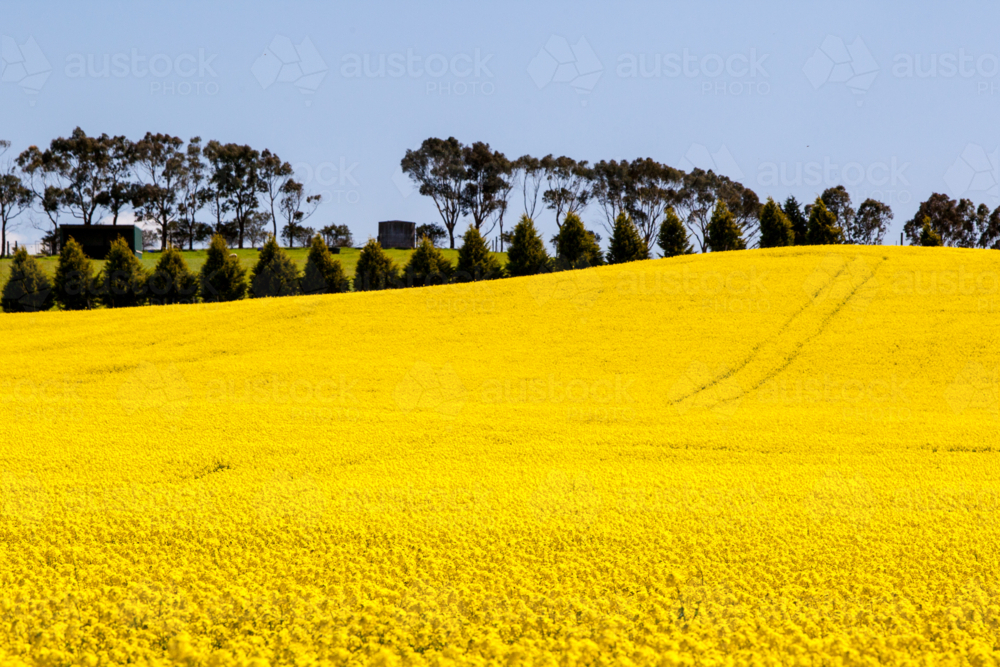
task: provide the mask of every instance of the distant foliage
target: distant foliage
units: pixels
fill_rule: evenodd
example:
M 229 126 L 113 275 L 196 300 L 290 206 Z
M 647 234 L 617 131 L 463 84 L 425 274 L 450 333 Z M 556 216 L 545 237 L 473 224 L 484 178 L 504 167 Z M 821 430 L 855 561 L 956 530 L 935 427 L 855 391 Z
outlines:
M 434 245 L 429 237 L 423 236 L 411 256 L 403 271 L 408 286 L 422 286 L 449 283 L 454 273 L 454 267 Z
M 845 230 L 845 242 L 860 245 L 880 245 L 888 229 L 889 224 L 893 218 L 893 212 L 889 206 L 876 200 L 869 198 L 862 203 Z
M 441 225 L 433 224 L 423 224 L 416 227 L 416 234 L 417 238 L 427 237 L 435 247 L 441 247 L 442 243 L 448 238 L 448 233 Z
M 353 236 L 347 224 L 332 224 L 327 226 L 322 227 L 319 232 L 328 247 L 348 247 L 353 246 L 354 241 Z
M 929 219 L 932 230 L 941 238 L 942 245 L 954 247 L 1000 249 L 1000 206 L 992 211 L 984 204 L 976 205 L 969 199 L 954 200 L 946 194 L 934 193 L 925 201 L 921 203 L 914 217 L 904 224 L 904 230 L 908 239 L 914 244 L 921 243 L 923 223 Z
M 198 276 L 190 270 L 181 253 L 176 247 L 170 246 L 161 255 L 148 281 L 149 289 L 148 299 L 152 304 L 165 305 L 185 303 L 194 303 L 198 295 Z
M 462 237 L 463 244 L 458 253 L 458 261 L 454 277 L 455 282 L 465 282 L 494 279 L 502 276 L 502 268 L 497 260 L 489 250 L 479 231 L 474 226 L 470 226 Z
M 742 250 L 746 248 L 746 242 L 743 237 L 741 229 L 737 224 L 733 215 L 723 200 L 718 200 L 716 204 L 707 228 L 706 238 L 708 247 L 711 252 Z
M 684 225 L 672 207 L 666 210 L 663 221 L 660 226 L 657 238 L 657 244 L 660 248 L 664 258 L 686 255 L 694 252 Z
M 119 236 L 111 245 L 102 270 L 98 277 L 98 297 L 101 304 L 108 308 L 134 307 L 144 305 L 148 302 L 148 289 L 149 273 L 143 266 L 123 238 Z
M 61 249 L 59 260 L 54 279 L 55 301 L 64 310 L 82 310 L 92 308 L 95 304 L 93 267 L 90 260 L 84 253 L 81 246 L 71 236 Z
M 0 297 L 0 307 L 5 312 L 32 312 L 48 310 L 54 304 L 53 284 L 34 258 L 29 255 L 23 246 L 14 253 L 10 268 L 10 272 Z
M 251 272 L 250 279 L 251 294 L 255 298 L 293 296 L 299 292 L 299 274 L 297 266 L 278 244 L 275 238 L 271 235 L 265 243 L 259 254 L 258 260 Z
M 574 211 L 566 214 L 559 232 L 554 239 L 556 250 L 556 263 L 560 269 L 584 268 L 604 264 L 604 257 L 595 234 L 585 228 L 581 219 Z
M 833 212 L 828 210 L 822 198 L 817 198 L 810 210 L 808 224 L 807 240 L 810 245 L 818 245 L 841 244 L 845 241 L 843 231 L 837 223 L 837 219 Z
M 616 218 L 609 246 L 607 257 L 607 264 L 617 264 L 649 259 L 649 250 L 627 213 L 621 212 Z
M 793 245 L 807 245 L 807 237 L 808 221 L 799 203 L 794 196 L 789 196 L 785 201 L 782 208 L 783 212 L 791 223 L 794 235 L 794 241 Z
M 514 228 L 507 253 L 508 263 L 506 269 L 511 277 L 533 275 L 544 271 L 549 268 L 550 258 L 546 250 L 542 239 L 535 227 L 533 220 L 524 214 Z
M 399 270 L 395 263 L 385 252 L 377 240 L 370 239 L 361 251 L 355 270 L 354 291 L 371 291 L 397 288 L 400 283 Z
M 246 272 L 236 257 L 231 257 L 224 236 L 217 234 L 212 237 L 207 253 L 206 261 L 199 274 L 199 281 L 201 297 L 206 302 L 222 302 L 239 300 L 245 297 L 247 291 Z
M 300 289 L 303 294 L 321 294 L 345 292 L 350 289 L 350 282 L 346 275 L 341 263 L 329 250 L 321 235 L 315 235 L 311 241 L 305 268 L 300 283 Z
M 794 245 L 795 241 L 795 233 L 792 223 L 779 206 L 769 197 L 761 211 L 760 218 L 760 239 L 759 244 L 761 248 L 780 247 Z
M 925 217 L 921 230 L 920 239 L 920 245 L 927 247 L 935 247 L 943 245 L 941 236 L 933 229 L 930 217 Z

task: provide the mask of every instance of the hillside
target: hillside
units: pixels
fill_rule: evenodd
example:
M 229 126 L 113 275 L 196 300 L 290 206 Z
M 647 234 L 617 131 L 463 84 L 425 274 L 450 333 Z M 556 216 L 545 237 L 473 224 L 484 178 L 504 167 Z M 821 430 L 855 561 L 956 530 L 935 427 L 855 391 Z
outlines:
M 798 247 L 683 257 L 470 285 L 127 310 L 1 316 L 0 433 L 0 656 L 39 657 L 44 650 L 117 659 L 241 659 L 411 662 L 530 661 L 543 650 L 566 652 L 568 664 L 587 663 L 598 649 L 635 663 L 680 664 L 764 655 L 787 664 L 807 650 L 844 664 L 901 663 L 908 655 L 998 657 L 1000 526 L 995 520 L 1000 490 L 1000 253 L 942 248 Z M 108 629 L 111 618 L 133 624 L 129 631 Z

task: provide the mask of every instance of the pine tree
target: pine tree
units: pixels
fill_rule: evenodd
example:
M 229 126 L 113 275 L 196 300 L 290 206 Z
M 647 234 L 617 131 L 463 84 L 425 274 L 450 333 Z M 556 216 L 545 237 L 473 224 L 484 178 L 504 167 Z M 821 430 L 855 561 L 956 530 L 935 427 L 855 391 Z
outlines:
M 661 249 L 665 258 L 683 255 L 692 254 L 693 249 L 689 241 L 688 235 L 683 223 L 671 206 L 667 211 L 658 233 L 657 244 Z
M 104 268 L 98 276 L 99 292 L 99 301 L 106 307 L 111 308 L 132 307 L 144 305 L 148 302 L 147 290 L 149 275 L 123 238 L 120 236 L 112 242 L 105 260 Z
M 312 238 L 305 268 L 300 284 L 302 294 L 320 294 L 346 292 L 350 289 L 350 283 L 339 260 L 333 256 L 323 238 L 317 234 Z
M 246 272 L 240 263 L 238 257 L 231 257 L 224 237 L 219 234 L 214 234 L 207 251 L 206 262 L 202 267 L 199 275 L 200 291 L 203 302 L 213 302 L 234 301 L 244 298 L 247 290 L 246 277 Z
M 527 214 L 523 214 L 521 218 L 514 228 L 511 241 L 507 251 L 508 261 L 506 268 L 510 276 L 524 276 L 537 274 L 545 270 L 551 262 L 543 242 L 534 225 L 533 221 Z
M 794 196 L 789 196 L 785 201 L 783 207 L 783 211 L 791 223 L 794 234 L 794 245 L 807 245 L 807 219 L 803 213 L 802 209 Z
M 52 282 L 23 246 L 14 253 L 9 275 L 0 297 L 0 307 L 5 312 L 36 312 L 50 309 L 54 303 Z
M 792 223 L 779 206 L 769 197 L 766 203 L 762 208 L 759 219 L 760 229 L 760 248 L 780 247 L 794 245 L 795 239 L 795 234 Z
M 411 256 L 408 262 L 404 268 L 407 284 L 411 286 L 423 286 L 446 283 L 450 281 L 454 271 L 451 264 L 439 249 L 437 249 L 428 237 L 424 236 Z
M 297 294 L 299 289 L 299 274 L 297 266 L 278 244 L 272 234 L 265 243 L 261 250 L 257 262 L 250 273 L 250 284 L 252 296 L 256 298 L 291 296 Z
M 188 303 L 193 303 L 197 300 L 198 282 L 198 276 L 190 270 L 181 253 L 176 247 L 170 245 L 161 255 L 148 282 L 149 286 L 149 298 L 151 303 L 161 305 Z
M 463 235 L 463 245 L 459 250 L 457 268 L 454 277 L 454 282 L 466 282 L 492 279 L 501 277 L 502 270 L 498 260 L 489 251 L 485 241 L 475 226 L 471 225 Z
M 81 246 L 71 236 L 62 248 L 54 279 L 54 285 L 55 291 L 54 298 L 63 310 L 78 310 L 89 309 L 94 306 L 93 290 L 94 284 L 93 267 L 90 260 L 84 253 Z
M 723 201 L 718 200 L 707 227 L 707 245 L 710 251 L 715 252 L 737 250 L 742 250 L 747 247 L 741 231 L 735 220 L 733 215 Z
M 567 213 L 559 232 L 555 237 L 556 257 L 559 268 L 563 269 L 582 268 L 604 264 L 604 257 L 594 234 L 585 228 L 582 221 L 576 213 Z
M 807 236 L 808 245 L 842 244 L 844 240 L 843 230 L 837 224 L 836 216 L 828 210 L 822 199 L 818 197 L 811 208 L 808 221 Z
M 616 218 L 611 237 L 607 259 L 607 264 L 618 264 L 641 260 L 649 259 L 649 250 L 645 243 L 638 233 L 631 219 L 625 212 L 621 212 Z
M 355 291 L 370 291 L 396 288 L 400 281 L 399 270 L 393 261 L 385 252 L 377 240 L 370 239 L 361 250 L 355 271 L 354 286 Z
M 925 216 L 923 220 L 920 236 L 920 246 L 933 247 L 942 246 L 943 244 L 941 236 L 933 229 L 930 217 Z

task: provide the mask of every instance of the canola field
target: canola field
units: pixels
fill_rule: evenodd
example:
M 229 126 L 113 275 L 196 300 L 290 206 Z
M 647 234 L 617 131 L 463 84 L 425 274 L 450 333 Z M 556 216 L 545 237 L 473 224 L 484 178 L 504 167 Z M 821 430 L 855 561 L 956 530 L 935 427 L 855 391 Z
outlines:
M 309 665 L 997 665 L 1000 659 L 1000 252 L 940 248 L 816 247 L 701 255 L 478 284 L 219 304 L 0 317 L 0 665 Z

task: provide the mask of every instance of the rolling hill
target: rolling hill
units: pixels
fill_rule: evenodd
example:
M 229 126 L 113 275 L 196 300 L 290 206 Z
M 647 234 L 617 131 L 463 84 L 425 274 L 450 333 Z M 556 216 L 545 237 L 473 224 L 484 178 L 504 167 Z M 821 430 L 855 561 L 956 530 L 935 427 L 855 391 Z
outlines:
M 728 661 L 790 664 L 811 653 L 830 664 L 902 664 L 912 657 L 991 665 L 999 659 L 1000 582 L 1000 253 L 962 249 L 828 246 L 699 255 L 467 285 L 127 310 L 1 316 L 0 441 L 0 661 L 229 663 L 540 664 L 559 653 L 567 664 L 722 664 Z

